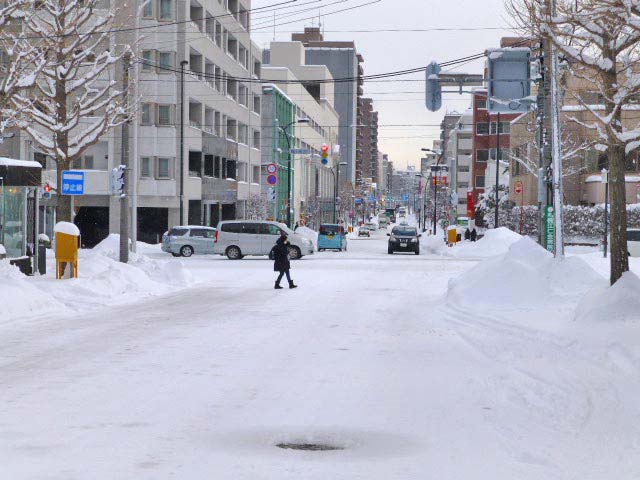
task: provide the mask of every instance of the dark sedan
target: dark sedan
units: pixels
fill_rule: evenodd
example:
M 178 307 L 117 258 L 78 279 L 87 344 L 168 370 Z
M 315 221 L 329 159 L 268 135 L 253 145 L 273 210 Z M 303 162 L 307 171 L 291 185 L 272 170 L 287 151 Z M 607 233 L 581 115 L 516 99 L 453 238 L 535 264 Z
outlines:
M 417 255 L 419 255 L 420 251 L 419 239 L 421 236 L 415 227 L 407 226 L 395 226 L 389 235 L 388 250 L 388 254 L 392 254 L 395 252 L 413 252 Z

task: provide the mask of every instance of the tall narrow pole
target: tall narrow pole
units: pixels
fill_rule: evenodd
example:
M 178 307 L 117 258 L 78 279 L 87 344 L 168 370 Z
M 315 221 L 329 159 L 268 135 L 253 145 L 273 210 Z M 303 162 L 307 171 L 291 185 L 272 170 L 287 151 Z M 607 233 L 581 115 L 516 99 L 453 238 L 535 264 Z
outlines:
M 334 193 L 334 223 L 337 223 L 338 219 L 338 205 L 337 201 L 339 193 L 339 181 L 340 169 L 340 165 L 339 162 L 336 166 L 336 177 Z
M 291 173 L 292 167 L 292 157 L 289 136 L 287 131 L 288 127 L 283 130 L 287 145 L 287 157 L 288 161 L 287 166 L 287 225 L 290 229 L 292 226 L 292 217 L 291 213 L 292 207 L 292 190 L 291 181 L 292 177 Z
M 563 182 L 562 175 L 563 165 L 561 149 L 560 102 L 558 75 L 559 71 L 557 49 L 551 41 L 551 99 L 552 108 L 551 112 L 552 116 L 552 152 L 553 174 L 553 198 L 555 221 L 555 254 L 556 258 L 564 258 L 563 224 Z M 551 0 L 551 14 L 555 16 L 556 4 L 555 0 Z
M 129 176 L 129 120 L 122 125 L 121 160 L 121 164 L 124 165 L 125 171 L 123 178 L 124 183 L 120 200 L 120 228 L 119 259 L 121 263 L 128 263 L 129 241 L 129 189 L 131 182 Z M 126 52 L 123 58 L 123 102 L 124 110 L 128 111 L 129 93 L 130 84 L 129 79 L 129 73 L 131 65 L 131 52 Z
M 494 228 L 499 228 L 499 175 L 501 148 L 500 144 L 501 140 L 500 131 L 500 124 L 501 116 L 499 111 L 497 114 L 497 136 L 496 159 L 496 164 L 495 187 L 495 211 Z
M 440 166 L 436 165 L 436 169 L 434 172 L 433 180 L 434 184 L 434 204 L 433 227 L 433 234 L 436 235 L 437 231 L 437 191 L 438 177 L 439 167 Z
M 608 242 L 608 202 L 609 190 L 608 173 L 603 168 L 603 177 L 606 181 L 605 184 L 605 198 L 604 219 L 604 223 L 603 254 L 604 258 L 607 258 Z
M 180 162 L 180 225 L 184 225 L 184 149 L 185 108 L 185 67 L 188 63 L 188 61 L 184 60 L 180 62 L 181 67 L 180 76 L 181 74 L 180 87 Z

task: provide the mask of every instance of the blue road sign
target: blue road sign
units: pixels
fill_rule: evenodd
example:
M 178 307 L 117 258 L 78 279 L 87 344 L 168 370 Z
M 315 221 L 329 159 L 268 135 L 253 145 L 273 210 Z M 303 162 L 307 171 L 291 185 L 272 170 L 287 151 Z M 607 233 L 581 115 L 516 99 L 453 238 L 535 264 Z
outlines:
M 402 197 L 402 201 L 406 202 L 407 201 L 409 200 L 409 195 L 407 194 L 403 194 Z
M 62 171 L 62 188 L 61 193 L 64 195 L 84 195 L 85 185 L 85 172 L 81 171 Z
M 309 149 L 292 148 L 289 152 L 293 155 L 299 154 L 300 155 L 307 155 L 311 153 Z
M 369 202 L 371 203 L 376 201 L 376 197 L 374 195 L 370 195 L 368 199 Z
M 356 198 L 355 200 L 355 204 L 358 205 L 362 204 L 363 202 L 362 198 Z

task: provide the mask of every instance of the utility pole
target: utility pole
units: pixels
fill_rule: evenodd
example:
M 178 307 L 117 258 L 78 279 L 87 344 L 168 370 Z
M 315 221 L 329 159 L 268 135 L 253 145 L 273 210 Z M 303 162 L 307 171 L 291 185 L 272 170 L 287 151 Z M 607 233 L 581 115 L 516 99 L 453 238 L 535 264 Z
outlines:
M 560 103 L 561 103 L 559 83 L 558 79 L 559 71 L 557 48 L 551 43 L 551 98 L 552 108 L 551 112 L 552 118 L 552 153 L 553 175 L 553 201 L 555 217 L 554 225 L 555 233 L 555 258 L 564 258 L 563 219 L 563 180 L 562 175 L 563 165 L 561 147 Z M 556 4 L 555 0 L 551 0 L 551 14 L 555 16 L 556 10 Z
M 129 190 L 132 183 L 129 178 L 129 126 L 130 120 L 122 124 L 121 163 L 125 168 L 125 173 L 123 179 L 124 183 L 120 200 L 120 228 L 119 259 L 121 263 L 128 263 L 129 243 Z M 129 104 L 129 90 L 130 86 L 129 77 L 129 73 L 131 65 L 131 52 L 126 52 L 123 57 L 123 107 L 127 112 Z
M 501 148 L 500 144 L 501 140 L 500 131 L 500 126 L 501 116 L 499 111 L 497 114 L 497 136 L 496 159 L 496 164 L 495 187 L 495 211 L 494 228 L 499 228 L 499 165 L 501 152 Z
M 180 75 L 181 73 L 180 88 L 180 213 L 179 217 L 180 219 L 180 225 L 184 225 L 184 148 L 185 110 L 185 67 L 189 62 L 183 59 L 180 64 L 181 68 Z

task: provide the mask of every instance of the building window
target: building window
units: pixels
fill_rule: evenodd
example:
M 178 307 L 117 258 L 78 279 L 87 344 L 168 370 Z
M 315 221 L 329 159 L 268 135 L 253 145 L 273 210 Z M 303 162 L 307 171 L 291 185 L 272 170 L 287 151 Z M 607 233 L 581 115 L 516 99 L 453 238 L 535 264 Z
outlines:
M 140 172 L 140 177 L 144 177 L 146 178 L 151 176 L 151 158 L 149 157 L 141 157 Z
M 478 188 L 485 188 L 485 176 L 483 175 L 477 175 L 475 178 L 475 187 Z
M 143 103 L 141 106 L 141 119 L 140 121 L 141 125 L 151 125 L 152 123 L 152 104 L 148 103 Z
M 487 110 L 487 100 L 485 99 L 478 99 L 476 103 L 477 109 Z
M 84 168 L 88 170 L 93 170 L 94 168 L 94 159 L 93 155 L 85 155 L 84 160 Z
M 160 5 L 159 20 L 173 20 L 173 4 L 172 0 L 160 0 Z
M 157 178 L 162 179 L 167 179 L 171 178 L 170 163 L 170 158 L 164 157 L 159 157 L 157 160 Z
M 154 64 L 155 60 L 154 55 L 154 51 L 152 50 L 144 50 L 142 53 L 142 71 L 146 72 L 154 70 L 155 66 Z
M 159 52 L 158 56 L 159 58 L 159 68 L 161 73 L 171 73 L 171 70 L 174 70 L 174 52 Z
M 510 132 L 510 122 L 500 122 L 500 134 L 509 134 Z M 489 132 L 493 135 L 497 134 L 497 122 L 491 122 L 491 132 Z
M 253 148 L 258 149 L 260 149 L 261 134 L 260 130 L 253 130 L 253 145 L 252 143 Z
M 501 148 L 500 151 L 500 161 L 504 161 L 509 158 L 510 150 L 509 148 Z M 490 152 L 490 159 L 494 161 L 496 160 L 497 154 L 497 150 L 496 148 L 492 148 L 489 152 Z
M 154 16 L 154 2 L 150 0 L 148 0 L 144 5 L 142 12 L 142 17 L 145 18 L 153 18 Z
M 462 165 L 458 166 L 458 172 L 462 173 L 466 173 L 470 171 L 470 167 L 466 165 Z
M 158 116 L 157 125 L 164 126 L 168 126 L 172 125 L 171 110 L 171 105 L 158 105 Z
M 476 150 L 476 162 L 481 162 L 485 163 L 488 161 L 489 157 L 489 150 L 483 149 L 478 149 L 480 150 Z
M 476 124 L 476 134 L 479 135 L 485 135 L 489 134 L 489 123 L 487 122 L 481 122 Z
M 462 189 L 468 189 L 469 185 L 469 183 L 467 182 L 458 182 L 457 187 L 457 188 Z M 466 201 L 465 202 L 466 204 Z

